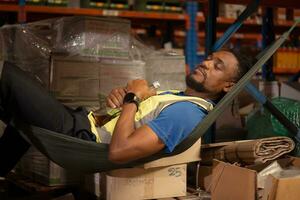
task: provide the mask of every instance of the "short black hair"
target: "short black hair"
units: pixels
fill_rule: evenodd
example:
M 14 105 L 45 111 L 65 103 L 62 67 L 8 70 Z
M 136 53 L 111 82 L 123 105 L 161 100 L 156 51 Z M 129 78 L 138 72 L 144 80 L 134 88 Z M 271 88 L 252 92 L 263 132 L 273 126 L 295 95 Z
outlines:
M 235 81 L 238 82 L 248 71 L 252 66 L 254 63 L 255 59 L 251 57 L 251 55 L 249 51 L 247 54 L 243 51 L 235 49 L 220 49 L 223 51 L 227 51 L 233 54 L 237 60 L 238 62 L 238 70 L 237 74 L 235 78 Z

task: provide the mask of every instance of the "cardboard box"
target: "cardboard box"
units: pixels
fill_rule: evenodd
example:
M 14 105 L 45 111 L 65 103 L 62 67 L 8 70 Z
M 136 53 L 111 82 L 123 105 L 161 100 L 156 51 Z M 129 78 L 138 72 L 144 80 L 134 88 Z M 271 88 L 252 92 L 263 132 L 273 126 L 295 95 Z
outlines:
M 111 59 L 98 61 L 90 58 L 91 57 L 70 57 L 58 55 L 53 55 L 51 59 L 50 89 L 58 99 L 63 100 L 82 101 L 97 102 L 101 106 L 106 104 L 105 100 L 107 95 L 111 92 L 111 90 L 117 87 L 124 87 L 130 79 L 146 79 L 145 68 L 145 63 L 140 61 L 121 60 Z
M 287 20 L 286 13 L 286 11 L 287 13 L 286 8 L 277 8 L 277 14 L 274 16 L 277 17 L 277 20 Z
M 147 169 L 139 168 L 123 169 L 111 171 L 106 174 L 106 200 L 131 200 L 152 199 L 185 196 L 186 194 L 186 164 L 182 164 L 180 165 L 175 165 L 166 167 Z
M 210 192 L 212 181 L 212 166 L 200 166 L 199 169 L 198 178 L 197 176 L 198 180 L 198 184 L 200 185 L 198 185 L 201 189 L 206 191 L 209 192 Z
M 281 82 L 281 91 L 280 95 L 283 97 L 285 97 L 299 101 L 300 101 L 300 82 L 295 82 L 287 83 L 283 82 L 282 84 Z
M 138 79 L 146 79 L 146 75 L 145 64 L 143 61 L 117 60 L 113 60 L 106 60 L 101 62 L 100 73 L 100 93 L 105 96 L 109 94 L 111 90 L 117 87 L 122 87 L 126 86 L 129 80 Z
M 241 167 L 231 164 L 216 160 L 214 160 L 211 183 L 210 191 L 212 195 L 212 200 L 254 200 L 261 196 L 265 200 L 283 200 L 287 199 L 290 200 L 299 199 L 300 193 L 299 187 L 300 183 L 300 159 L 295 157 L 290 157 L 277 160 L 278 164 L 282 167 L 278 170 L 270 170 L 269 175 L 264 171 L 271 163 L 266 163 L 259 165 L 245 167 Z M 275 175 L 278 174 L 287 174 L 284 178 Z M 292 169 L 292 174 L 288 169 L 288 168 Z M 264 189 L 262 193 L 262 189 Z
M 269 175 L 266 181 L 265 185 L 265 189 L 263 193 L 263 200 L 299 200 L 300 194 L 299 185 L 300 187 L 300 159 L 298 158 L 291 158 L 289 159 L 281 160 L 280 163 L 282 166 L 291 168 L 289 169 L 291 170 L 283 171 L 281 172 L 273 175 Z
M 212 200 L 255 200 L 256 192 L 256 176 L 257 172 L 256 171 L 240 167 L 227 163 L 219 161 L 215 161 L 214 164 L 212 176 L 212 183 L 211 190 Z
M 236 4 L 220 3 L 219 6 L 219 15 L 223 17 L 229 18 L 233 18 L 235 19 L 243 12 L 246 7 L 247 6 Z
M 174 55 L 162 54 L 164 53 L 158 54 L 157 53 L 148 57 L 147 56 L 146 65 L 146 72 L 147 80 L 151 83 L 155 81 L 159 81 L 161 86 L 158 90 L 168 90 L 170 89 L 183 90 L 186 88 L 185 79 L 186 74 L 185 67 L 185 57 L 181 55 Z
M 99 78 L 100 70 L 100 64 L 94 61 L 81 59 L 75 60 L 71 58 L 60 56 L 52 56 L 51 61 L 50 86 L 50 90 L 59 98 L 75 97 L 85 99 L 92 99 L 97 101 L 100 87 L 100 76 Z
M 145 163 L 141 166 L 145 169 L 160 167 L 164 167 L 173 165 L 184 164 L 186 163 L 200 161 L 201 159 L 200 153 L 201 151 L 201 138 L 199 138 L 193 145 L 186 150 L 179 154 L 173 155 L 175 156 L 165 157 L 161 158 L 156 160 Z

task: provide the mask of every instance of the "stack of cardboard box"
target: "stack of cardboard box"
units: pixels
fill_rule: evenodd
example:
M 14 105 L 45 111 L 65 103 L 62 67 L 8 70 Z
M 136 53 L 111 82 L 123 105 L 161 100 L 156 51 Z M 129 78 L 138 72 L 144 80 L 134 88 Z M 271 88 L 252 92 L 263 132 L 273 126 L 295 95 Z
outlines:
M 215 160 L 212 166 L 200 166 L 199 181 L 201 188 L 211 193 L 212 200 L 238 199 L 249 200 L 263 199 L 264 200 L 286 200 L 284 199 L 294 200 L 299 199 L 300 192 L 298 188 L 300 183 L 300 158 L 288 157 L 264 164 L 242 167 L 235 164 L 226 163 L 221 161 Z
M 28 151 L 22 158 L 19 162 L 16 167 L 16 172 L 21 175 L 28 177 L 37 182 L 45 185 L 50 186 L 66 185 L 79 184 L 81 175 L 77 172 L 70 171 L 64 170 L 64 169 L 48 159 L 48 158 L 41 153 L 35 148 L 31 147 Z

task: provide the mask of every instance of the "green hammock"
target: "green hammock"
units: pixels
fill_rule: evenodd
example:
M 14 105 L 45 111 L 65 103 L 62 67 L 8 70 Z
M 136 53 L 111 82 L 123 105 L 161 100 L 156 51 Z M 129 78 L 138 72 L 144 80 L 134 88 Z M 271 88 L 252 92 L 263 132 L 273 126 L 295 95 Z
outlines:
M 149 161 L 155 160 L 159 158 L 175 155 L 180 153 L 186 150 L 194 144 L 206 131 L 223 111 L 228 107 L 235 96 L 244 88 L 251 78 L 274 53 L 288 37 L 290 33 L 295 27 L 299 21 L 298 19 L 294 25 L 271 45 L 258 55 L 259 58 L 255 65 L 246 73 L 232 89 L 230 92 L 228 92 L 209 114 L 197 126 L 192 132 L 189 137 L 185 139 L 182 143 L 178 145 L 172 153 L 167 153 L 161 151 L 149 157 L 142 159 L 123 165 L 114 164 L 108 160 L 108 144 L 95 143 L 72 137 L 41 128 L 22 124 L 23 125 L 18 124 L 16 125 L 22 134 L 31 141 L 31 143 L 51 160 L 63 167 L 67 169 L 77 170 L 82 172 L 89 173 L 111 170 L 118 168 L 131 167 L 142 164 Z

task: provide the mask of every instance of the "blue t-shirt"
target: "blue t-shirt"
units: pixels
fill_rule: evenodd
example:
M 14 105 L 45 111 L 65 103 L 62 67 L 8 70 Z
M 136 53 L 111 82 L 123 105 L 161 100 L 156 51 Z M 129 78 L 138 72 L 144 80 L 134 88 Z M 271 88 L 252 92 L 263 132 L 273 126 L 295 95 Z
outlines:
M 159 114 L 157 118 L 147 123 L 147 124 L 157 135 L 163 142 L 166 146 L 166 152 L 172 152 L 177 145 L 189 135 L 196 126 L 207 114 L 206 110 L 193 103 L 186 101 L 177 102 L 167 107 Z

